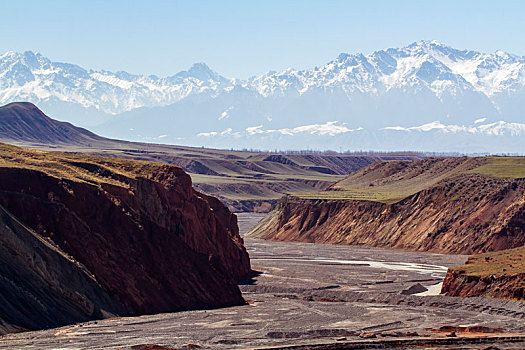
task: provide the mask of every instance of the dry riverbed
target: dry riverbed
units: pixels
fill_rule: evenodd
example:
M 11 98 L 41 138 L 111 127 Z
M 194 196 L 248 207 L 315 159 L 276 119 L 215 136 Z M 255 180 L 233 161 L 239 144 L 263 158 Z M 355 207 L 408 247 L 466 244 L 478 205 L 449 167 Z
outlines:
M 174 348 L 257 348 L 310 345 L 306 348 L 338 349 L 363 347 L 458 348 L 525 348 L 525 341 L 521 334 L 525 332 L 525 302 L 482 298 L 455 298 L 435 295 L 448 267 L 463 263 L 467 257 L 374 248 L 275 242 L 247 239 L 245 243 L 249 251 L 253 269 L 259 272 L 239 285 L 249 305 L 215 310 L 195 311 L 96 321 L 57 329 L 8 335 L 0 339 L 0 348 L 51 349 L 125 349 L 142 344 L 153 344 Z M 261 215 L 243 215 L 239 217 L 241 232 L 245 232 Z M 441 332 L 434 331 L 445 326 Z

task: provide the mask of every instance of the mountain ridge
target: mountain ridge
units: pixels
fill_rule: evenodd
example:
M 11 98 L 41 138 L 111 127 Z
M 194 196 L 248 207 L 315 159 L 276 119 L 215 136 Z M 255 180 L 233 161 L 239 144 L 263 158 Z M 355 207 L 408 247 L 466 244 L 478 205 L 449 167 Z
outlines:
M 35 103 L 49 115 L 85 127 L 93 127 L 96 132 L 104 136 L 135 141 L 158 142 L 220 148 L 262 148 L 270 144 L 277 149 L 300 149 L 307 145 L 313 149 L 342 149 L 406 150 L 407 145 L 417 151 L 512 152 L 522 141 L 520 137 L 524 135 L 523 111 L 525 107 L 525 58 L 500 51 L 490 54 L 469 50 L 459 50 L 435 41 L 419 41 L 401 48 L 391 48 L 367 54 L 342 54 L 322 66 L 300 70 L 290 68 L 245 79 L 226 78 L 202 63 L 196 63 L 186 71 L 165 77 L 138 75 L 121 72 L 87 70 L 75 65 L 54 62 L 34 52 L 16 53 L 11 52 L 0 56 L 0 103 L 24 100 Z M 412 131 L 431 123 L 439 123 L 447 127 L 419 130 L 425 135 L 415 135 Z M 425 139 L 439 140 L 439 149 L 429 149 Z M 493 139 L 490 135 L 499 135 L 513 140 Z
M 99 136 L 85 129 L 77 127 L 69 123 L 57 121 L 47 116 L 33 104 L 28 102 L 15 102 L 0 107 L 0 141 L 14 143 L 32 143 L 76 145 L 88 145 L 94 143 L 103 143 L 109 140 Z
M 218 198 L 236 211 L 268 210 L 270 205 L 287 192 L 309 192 L 316 189 L 323 188 L 336 181 L 342 176 L 378 160 L 419 158 L 424 156 L 416 153 L 360 154 L 346 154 L 305 152 L 294 154 L 274 154 L 259 152 L 197 148 L 160 144 L 149 144 L 109 139 L 93 134 L 86 130 L 64 122 L 59 122 L 47 116 L 34 105 L 30 103 L 14 103 L 0 108 L 0 142 L 4 142 L 46 151 L 52 150 L 78 154 L 83 153 L 160 162 L 178 165 L 191 175 L 194 186 L 200 191 Z
M 423 66 L 409 66 L 408 68 L 420 68 L 415 75 L 422 80 L 439 77 L 428 64 L 431 62 L 443 69 L 442 79 L 461 84 L 471 84 L 475 90 L 489 96 L 506 89 L 495 83 L 505 83 L 501 79 L 493 82 L 497 86 L 482 85 L 484 76 L 476 77 L 472 68 L 502 68 L 512 69 L 511 73 L 523 72 L 525 58 L 498 50 L 494 53 L 490 54 L 469 50 L 458 50 L 434 40 L 430 41 L 421 40 L 400 48 L 390 48 L 373 52 L 369 55 L 342 53 L 335 59 L 326 63 L 323 66 L 301 70 L 290 68 L 278 71 L 270 71 L 264 74 L 246 79 L 227 78 L 212 70 L 203 62 L 194 63 L 188 70 L 179 72 L 173 75 L 160 78 L 154 75 L 132 74 L 124 71 L 112 72 L 105 70 L 86 69 L 74 64 L 54 62 L 37 52 L 29 51 L 22 53 L 10 51 L 0 56 L 0 76 L 4 82 L 2 87 L 4 92 L 0 98 L 0 103 L 6 103 L 11 96 L 6 94 L 5 89 L 8 82 L 17 82 L 20 88 L 23 84 L 36 79 L 35 74 L 43 76 L 62 73 L 64 77 L 76 72 L 80 78 L 92 78 L 91 85 L 96 81 L 123 89 L 130 89 L 135 82 L 153 90 L 160 87 L 167 89 L 162 83 L 181 83 L 181 79 L 190 84 L 192 78 L 201 82 L 227 83 L 226 89 L 235 86 L 256 90 L 262 95 L 269 95 L 268 86 L 264 84 L 256 84 L 272 79 L 274 84 L 289 75 L 296 78 L 294 82 L 302 84 L 302 88 L 297 90 L 299 94 L 305 93 L 305 88 L 313 86 L 310 77 L 319 78 L 320 73 L 325 73 L 324 85 L 329 87 L 336 83 L 345 83 L 344 78 L 352 78 L 351 72 L 362 84 L 356 86 L 363 91 L 366 86 L 375 92 L 373 74 L 392 75 L 397 65 L 404 65 L 403 59 L 408 58 L 425 59 L 421 62 L 414 62 Z M 97 106 L 112 115 L 140 107 L 163 105 L 162 101 L 157 99 L 156 104 L 141 103 L 138 99 L 136 104 L 129 106 Z M 399 70 L 399 75 L 413 80 L 398 81 L 381 77 L 386 89 L 411 83 L 416 83 L 413 76 L 406 76 L 414 70 Z M 461 64 L 465 61 L 476 59 L 480 64 L 467 70 Z M 170 104 L 189 95 L 180 94 L 171 98 L 166 104 Z M 335 68 L 346 69 L 341 76 L 334 76 L 334 72 L 339 73 Z M 518 83 L 523 87 L 525 80 L 522 75 Z M 280 86 L 289 87 L 292 82 L 288 82 Z M 200 84 L 189 85 L 195 88 Z M 341 78 L 334 80 L 329 77 Z M 477 74 L 482 74 L 480 69 Z

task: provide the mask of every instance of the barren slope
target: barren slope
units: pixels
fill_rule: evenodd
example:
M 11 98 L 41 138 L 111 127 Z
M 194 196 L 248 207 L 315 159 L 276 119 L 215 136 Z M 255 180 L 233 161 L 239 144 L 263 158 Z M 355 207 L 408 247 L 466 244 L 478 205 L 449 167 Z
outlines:
M 398 159 L 413 159 L 421 156 L 413 153 L 385 154 L 367 154 L 359 155 L 330 153 L 322 154 L 280 154 L 243 151 L 224 150 L 130 142 L 104 138 L 70 124 L 56 121 L 46 116 L 35 106 L 29 103 L 14 103 L 0 108 L 0 142 L 4 142 L 44 150 L 60 150 L 70 152 L 113 156 L 150 161 L 157 161 L 180 166 L 191 175 L 195 187 L 200 191 L 218 198 L 235 211 L 267 210 L 274 203 L 285 194 L 293 192 L 300 193 L 316 191 L 327 187 L 352 172 L 379 160 Z
M 93 275 L 83 266 L 48 241 L 26 227 L 0 206 L 0 334 L 18 331 L 62 326 L 74 322 L 78 322 L 130 313 L 129 310 L 117 301 L 112 299 L 97 282 Z
M 471 297 L 478 296 L 525 300 L 525 245 L 523 247 L 471 256 L 468 260 L 465 265 L 449 268 L 447 275 L 443 284 L 442 293 L 451 296 L 456 296 Z
M 165 164 L 121 159 L 37 151 L 0 144 L 0 203 L 21 222 L 41 235 L 50 239 L 66 253 L 84 265 L 113 299 L 124 304 L 131 314 L 157 313 L 189 309 L 218 307 L 245 303 L 235 281 L 250 272 L 249 259 L 238 232 L 237 219 L 220 201 L 195 191 L 191 185 L 191 179 L 181 168 Z
M 57 145 L 61 144 L 65 145 L 88 146 L 98 142 L 100 144 L 110 140 L 101 137 L 83 128 L 76 127 L 69 123 L 56 121 L 48 117 L 33 104 L 25 102 L 18 102 L 9 104 L 0 108 L 0 142 L 17 143 L 52 144 Z
M 355 173 L 325 191 L 298 196 L 289 196 L 278 205 L 248 236 L 275 240 L 362 245 L 467 254 L 513 248 L 525 244 L 525 179 L 525 158 L 466 158 L 428 159 L 410 162 L 396 161 L 374 164 Z

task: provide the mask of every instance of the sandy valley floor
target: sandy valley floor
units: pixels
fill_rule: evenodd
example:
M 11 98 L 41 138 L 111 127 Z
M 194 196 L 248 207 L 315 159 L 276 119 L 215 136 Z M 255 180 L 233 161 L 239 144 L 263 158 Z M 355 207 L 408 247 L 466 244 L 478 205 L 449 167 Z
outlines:
M 307 344 L 317 348 L 333 349 L 393 345 L 399 341 L 403 347 L 420 348 L 475 348 L 484 349 L 494 346 L 498 348 L 525 348 L 525 329 L 525 302 L 480 298 L 461 299 L 435 295 L 448 267 L 463 263 L 467 257 L 372 248 L 273 242 L 247 239 L 245 243 L 251 256 L 252 268 L 258 272 L 253 278 L 243 282 L 240 286 L 249 305 L 216 310 L 196 311 L 97 321 L 56 329 L 9 335 L 0 339 L 0 348 L 53 349 L 72 349 L 101 348 L 124 349 L 143 344 L 154 344 L 176 348 L 252 348 Z M 488 334 L 458 333 L 456 337 L 447 337 L 445 332 L 431 331 L 444 326 L 481 326 L 501 329 L 496 333 Z M 241 215 L 239 219 L 241 232 L 245 232 L 261 215 Z M 418 294 L 411 294 L 422 291 L 421 286 L 429 291 Z

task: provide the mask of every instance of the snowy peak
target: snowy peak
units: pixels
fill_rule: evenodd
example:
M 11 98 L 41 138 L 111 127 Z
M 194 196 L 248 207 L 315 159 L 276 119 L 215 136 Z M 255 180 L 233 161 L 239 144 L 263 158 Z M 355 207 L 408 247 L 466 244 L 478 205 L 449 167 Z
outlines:
M 403 47 L 376 51 L 368 55 L 343 53 L 333 60 L 321 66 L 310 69 L 300 70 L 290 68 L 277 72 L 271 72 L 245 80 L 229 79 L 222 76 L 203 63 L 196 63 L 187 70 L 168 77 L 137 75 L 121 71 L 117 72 L 88 70 L 73 64 L 54 62 L 38 53 L 27 51 L 23 53 L 8 52 L 0 56 L 0 104 L 21 100 L 52 105 L 63 103 L 96 110 L 108 114 L 117 114 L 143 107 L 159 107 L 177 103 L 191 96 L 202 95 L 213 98 L 224 95 L 241 97 L 251 93 L 261 98 L 295 98 L 299 96 L 322 93 L 334 93 L 346 95 L 350 101 L 360 94 L 371 96 L 384 96 L 395 91 L 411 94 L 426 94 L 446 103 L 460 103 L 464 96 L 480 95 L 499 111 L 503 111 L 508 99 L 525 92 L 525 58 L 500 51 L 490 54 L 467 50 L 458 50 L 434 40 L 422 40 Z
M 515 85 L 523 87 L 524 83 L 523 76 L 524 74 L 525 60 L 521 57 L 504 52 L 500 50 L 491 55 L 469 50 L 458 50 L 435 41 L 421 41 L 412 44 L 400 49 L 389 49 L 386 51 L 398 60 L 409 57 L 412 58 L 417 57 L 424 58 L 430 62 L 438 62 L 456 76 L 460 77 L 470 84 L 473 90 L 484 94 L 490 96 L 512 89 L 520 88 Z
M 493 54 L 483 54 L 475 51 L 454 49 L 437 41 L 417 41 L 405 47 L 376 51 L 369 55 L 342 53 L 334 60 L 319 68 L 301 71 L 285 71 L 268 74 L 252 79 L 255 89 L 265 96 L 274 93 L 281 94 L 292 86 L 301 94 L 314 88 L 339 88 L 348 93 L 352 93 L 357 91 L 374 94 L 397 88 L 425 88 L 431 90 L 439 99 L 446 95 L 458 95 L 465 91 L 484 94 L 488 97 L 510 90 L 521 90 L 525 84 L 525 61 L 520 57 L 499 51 Z
M 188 77 L 192 77 L 204 81 L 213 81 L 217 82 L 227 80 L 216 72 L 211 69 L 204 63 L 200 62 L 201 63 L 196 63 L 191 66 L 187 71 L 183 71 L 175 75 L 181 77 Z
M 15 62 L 21 62 L 25 64 L 30 66 L 37 67 L 43 63 L 47 63 L 50 61 L 40 54 L 41 53 L 30 51 L 26 51 L 22 53 L 11 51 L 9 51 L 0 56 L 0 62 L 4 63 Z
M 426 56 L 443 62 L 443 59 L 450 61 L 456 61 L 470 59 L 474 57 L 478 52 L 466 50 L 458 50 L 444 44 L 436 40 L 423 40 L 421 41 L 415 42 L 402 48 L 391 48 L 387 49 L 388 53 L 395 57 L 405 57 L 410 56 L 414 57 L 421 56 Z
M 203 63 L 194 64 L 188 71 L 181 72 L 170 78 L 160 78 L 153 76 L 134 75 L 123 71 L 117 72 L 87 70 L 76 65 L 65 63 L 53 62 L 40 54 L 29 51 L 19 53 L 10 51 L 0 56 L 0 103 L 4 104 L 15 101 L 24 100 L 35 103 L 55 101 L 77 105 L 83 108 L 92 108 L 108 114 L 116 114 L 142 107 L 162 106 L 174 103 L 191 95 L 204 93 L 211 94 L 216 94 L 220 86 L 229 84 L 229 80 L 219 75 Z

